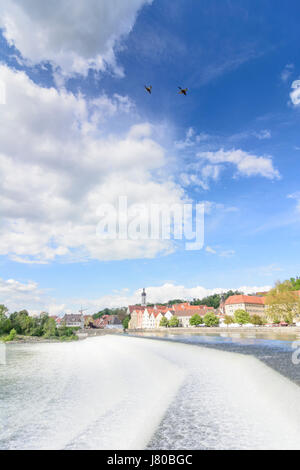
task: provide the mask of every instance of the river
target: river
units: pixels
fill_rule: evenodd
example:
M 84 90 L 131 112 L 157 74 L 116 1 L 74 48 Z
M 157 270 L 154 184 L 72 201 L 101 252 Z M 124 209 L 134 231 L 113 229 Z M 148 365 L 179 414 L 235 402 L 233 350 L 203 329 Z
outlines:
M 72 343 L 38 344 L 15 344 L 6 346 L 7 358 L 6 365 L 0 365 L 0 449 L 174 449 L 295 449 L 300 447 L 300 379 L 299 366 L 293 365 L 291 341 L 256 337 L 245 338 L 214 335 L 165 335 L 159 339 L 110 335 Z

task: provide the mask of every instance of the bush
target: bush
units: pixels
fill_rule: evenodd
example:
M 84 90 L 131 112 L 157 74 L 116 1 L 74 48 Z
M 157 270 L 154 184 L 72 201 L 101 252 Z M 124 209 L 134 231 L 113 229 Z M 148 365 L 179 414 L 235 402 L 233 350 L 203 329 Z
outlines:
M 196 314 L 190 318 L 190 325 L 192 326 L 196 326 L 196 327 L 200 325 L 201 324 L 203 324 L 203 320 L 201 316 L 198 314 Z
M 234 320 L 232 316 L 226 315 L 224 318 L 224 323 L 227 325 L 233 324 L 234 322 Z
M 78 341 L 79 339 L 77 335 L 73 335 L 69 336 L 60 336 L 59 340 L 62 342 L 65 342 Z
M 253 325 L 255 325 L 259 326 L 263 324 L 263 318 L 258 315 L 253 315 L 250 320 Z
M 8 336 L 2 338 L 2 341 L 7 342 L 13 341 L 16 338 L 17 334 L 16 330 L 14 329 L 12 329 L 9 334 Z
M 57 328 L 56 332 L 57 336 L 62 337 L 69 337 L 73 336 L 74 329 L 73 328 L 65 327 L 67 326 L 63 326 L 58 328 Z
M 219 324 L 219 320 L 217 316 L 212 313 L 207 313 L 204 318 L 204 322 L 207 327 L 217 327 Z
M 235 311 L 234 316 L 235 322 L 241 325 L 245 324 L 249 324 L 251 319 L 249 313 L 244 310 L 240 309 Z

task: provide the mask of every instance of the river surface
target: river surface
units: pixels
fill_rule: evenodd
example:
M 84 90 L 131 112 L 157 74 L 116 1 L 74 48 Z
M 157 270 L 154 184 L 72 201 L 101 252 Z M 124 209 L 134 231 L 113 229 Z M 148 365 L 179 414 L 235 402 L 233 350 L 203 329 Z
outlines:
M 110 335 L 73 343 L 7 345 L 6 350 L 6 365 L 0 365 L 0 449 L 173 449 L 300 449 L 300 366 L 292 363 L 294 337 L 281 340 L 251 335 L 246 337 L 202 334 L 170 335 L 166 334 L 154 338 Z

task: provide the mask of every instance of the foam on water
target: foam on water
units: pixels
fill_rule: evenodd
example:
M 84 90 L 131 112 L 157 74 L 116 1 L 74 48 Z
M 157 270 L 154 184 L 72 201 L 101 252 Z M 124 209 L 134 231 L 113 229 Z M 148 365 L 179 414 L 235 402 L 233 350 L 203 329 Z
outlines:
M 63 344 L 11 345 L 8 349 L 8 366 L 0 366 L 0 448 L 38 449 L 141 449 L 146 447 L 166 449 L 243 448 L 300 448 L 300 411 L 297 406 L 300 399 L 300 388 L 253 357 L 183 344 L 117 336 L 107 336 L 76 343 Z

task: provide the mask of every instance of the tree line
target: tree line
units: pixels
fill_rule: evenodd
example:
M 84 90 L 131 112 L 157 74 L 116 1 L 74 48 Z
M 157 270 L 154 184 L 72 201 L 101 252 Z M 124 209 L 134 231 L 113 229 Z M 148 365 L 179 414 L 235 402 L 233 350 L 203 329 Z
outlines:
M 18 335 L 36 337 L 47 339 L 58 339 L 62 341 L 75 340 L 79 338 L 74 333 L 74 328 L 69 328 L 64 325 L 57 327 L 55 320 L 46 313 L 41 314 L 39 317 L 31 317 L 26 309 L 15 313 L 9 314 L 7 307 L 0 305 L 0 339 L 3 341 L 13 341 Z

